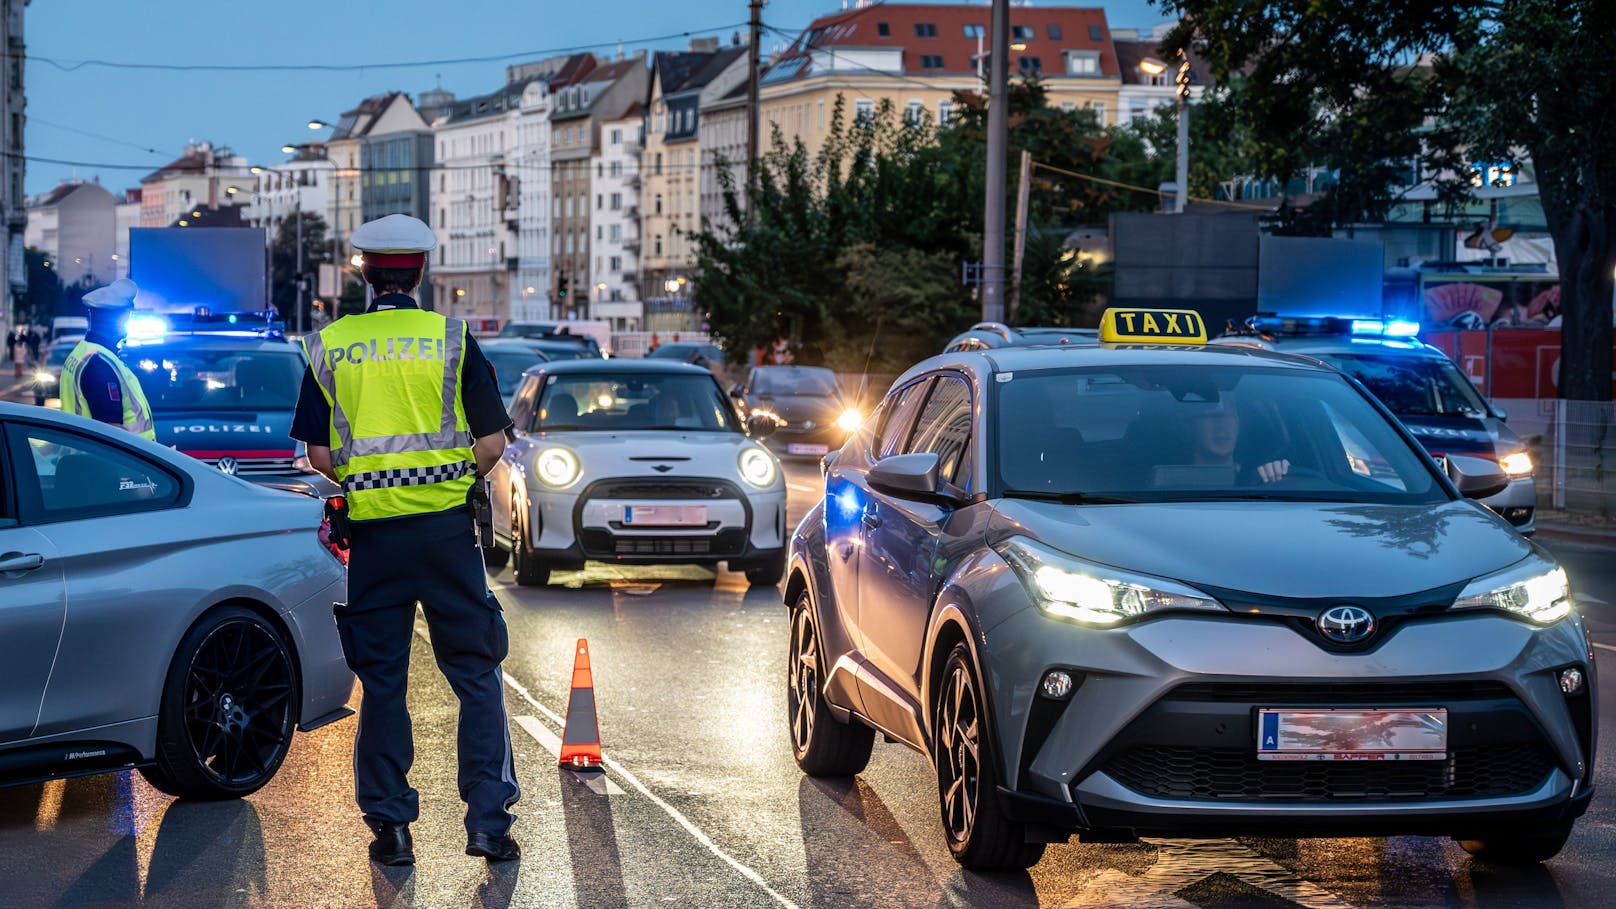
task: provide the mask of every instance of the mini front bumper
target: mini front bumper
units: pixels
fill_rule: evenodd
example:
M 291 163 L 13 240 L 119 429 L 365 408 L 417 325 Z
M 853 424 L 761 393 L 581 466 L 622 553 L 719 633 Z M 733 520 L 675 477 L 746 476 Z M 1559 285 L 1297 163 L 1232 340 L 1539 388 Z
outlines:
M 656 497 L 651 499 L 615 498 L 600 487 L 610 483 L 655 482 L 653 480 L 612 480 L 566 490 L 531 493 L 526 525 L 532 554 L 555 567 L 576 569 L 590 560 L 627 564 L 707 564 L 725 561 L 735 565 L 770 557 L 782 550 L 785 544 L 786 495 L 782 485 L 759 491 L 742 491 L 740 483 L 681 478 L 680 482 L 723 484 L 736 494 L 716 499 Z M 629 503 L 665 506 L 698 505 L 706 508 L 709 522 L 707 527 L 633 527 L 622 523 L 622 507 Z
M 1589 652 L 1577 618 L 1541 629 L 1492 613 L 1405 624 L 1373 650 L 1363 654 L 1329 653 L 1286 625 L 1241 617 L 1169 617 L 1109 631 L 1084 628 L 1026 609 L 986 632 L 983 651 L 1007 788 L 1001 793 L 1010 811 L 1039 826 L 1134 835 L 1225 835 L 1267 833 L 1334 835 L 1450 835 L 1470 837 L 1518 823 L 1575 818 L 1588 804 L 1597 712 Z M 1449 760 L 1440 762 L 1257 762 L 1255 756 L 1257 707 L 1395 707 L 1400 705 L 1449 708 L 1452 718 Z M 1044 672 L 1064 668 L 1079 679 L 1067 702 L 1049 702 L 1035 692 Z M 1576 699 L 1559 692 L 1555 672 L 1572 665 L 1587 667 L 1589 683 Z

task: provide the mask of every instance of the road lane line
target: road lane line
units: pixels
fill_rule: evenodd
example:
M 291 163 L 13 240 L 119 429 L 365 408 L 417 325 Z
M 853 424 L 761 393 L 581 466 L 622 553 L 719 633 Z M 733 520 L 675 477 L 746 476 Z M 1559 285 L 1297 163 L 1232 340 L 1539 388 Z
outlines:
M 705 833 L 677 809 L 654 793 L 629 771 L 613 759 L 603 754 L 603 764 L 665 813 L 711 853 L 757 886 L 785 909 L 801 909 L 792 900 L 772 888 L 760 874 L 726 852 Z M 526 687 L 517 681 L 508 673 L 502 673 L 505 684 L 537 711 L 558 727 L 564 728 L 566 720 L 533 697 Z M 519 725 L 537 739 L 537 735 L 525 724 L 520 723 L 520 719 L 530 719 L 538 726 L 536 719 L 529 717 L 518 717 Z M 423 628 L 417 624 L 415 633 L 430 644 L 430 639 Z M 559 755 L 560 746 L 558 740 L 552 753 Z M 549 746 L 541 739 L 540 744 L 549 750 Z M 553 737 L 553 731 L 545 730 Z
M 520 728 L 526 732 L 543 748 L 559 761 L 560 751 L 562 743 L 559 736 L 533 716 L 521 715 L 512 718 Z M 568 768 L 578 780 L 597 794 L 608 795 L 625 795 L 624 790 L 603 773 L 598 771 L 579 772 Z
M 1608 651 L 1616 652 L 1616 646 L 1599 643 L 1592 643 L 1592 646 L 1596 648 Z

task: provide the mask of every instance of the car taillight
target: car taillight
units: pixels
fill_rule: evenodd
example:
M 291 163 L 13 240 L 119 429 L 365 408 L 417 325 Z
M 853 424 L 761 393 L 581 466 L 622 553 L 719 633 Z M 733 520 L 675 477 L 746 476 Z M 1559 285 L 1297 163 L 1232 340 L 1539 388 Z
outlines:
M 349 565 L 349 551 L 339 547 L 332 542 L 330 536 L 330 522 L 328 518 L 323 518 L 318 532 L 318 537 L 321 544 L 337 561 L 345 567 Z

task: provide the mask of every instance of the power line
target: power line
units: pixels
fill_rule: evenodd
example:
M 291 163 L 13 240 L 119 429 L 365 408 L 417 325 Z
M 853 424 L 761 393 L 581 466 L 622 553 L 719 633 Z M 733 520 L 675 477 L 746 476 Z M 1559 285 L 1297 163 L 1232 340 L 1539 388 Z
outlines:
M 498 62 L 587 51 L 610 46 L 648 44 L 742 27 L 749 23 L 739 22 L 654 36 L 558 47 L 493 55 L 425 60 L 363 63 L 298 64 L 246 63 L 214 64 L 192 63 L 156 63 L 97 59 L 69 60 L 21 52 L 7 52 L 6 57 L 42 63 L 65 72 L 71 72 L 90 67 L 132 70 L 188 72 L 197 71 L 222 72 L 344 72 L 370 70 L 383 70 Z
M 96 139 L 133 148 L 156 155 L 163 155 L 161 151 L 119 138 L 47 120 L 31 114 L 26 120 L 30 125 L 37 124 Z
M 1037 168 L 1070 177 L 1118 188 L 1151 194 L 1159 197 L 1169 195 L 1162 190 L 1123 182 L 1065 169 L 1034 160 L 1031 164 Z M 1272 213 L 1274 209 L 1269 206 L 1203 197 L 1188 197 L 1190 201 L 1210 203 L 1235 208 L 1241 208 Z

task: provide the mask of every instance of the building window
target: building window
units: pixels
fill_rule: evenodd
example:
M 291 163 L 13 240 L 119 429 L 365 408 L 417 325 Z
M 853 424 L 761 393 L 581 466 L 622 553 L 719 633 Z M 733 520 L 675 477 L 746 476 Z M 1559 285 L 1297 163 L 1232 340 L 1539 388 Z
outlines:
M 608 238 L 611 242 L 616 243 L 621 241 L 621 224 L 613 224 L 609 226 L 608 234 Z
M 969 38 L 985 38 L 985 26 L 980 24 L 968 24 L 963 27 L 964 37 Z
M 1102 102 L 1091 102 L 1088 106 L 1094 113 L 1099 124 L 1103 126 L 1106 125 L 1106 116 L 1107 110 L 1106 105 Z
M 1033 39 L 1035 35 L 1035 30 L 1030 26 L 1020 25 L 1016 25 L 1011 27 L 1012 38 L 1016 40 L 1028 41 Z
M 618 256 L 611 256 L 609 259 L 610 270 L 615 273 L 618 273 L 622 271 L 622 257 Z
M 654 238 L 654 254 L 660 257 L 663 253 L 663 242 L 661 234 L 657 234 Z
M 942 55 L 922 55 L 921 59 L 922 67 L 926 69 L 940 69 L 944 67 L 944 61 Z
M 925 112 L 923 102 L 916 100 L 909 100 L 906 106 L 905 121 L 910 125 L 916 126 L 920 125 L 923 119 Z
M 890 28 L 888 23 L 884 22 L 879 22 L 877 25 L 877 33 L 879 36 L 886 37 L 890 36 Z
M 946 127 L 951 116 L 952 106 L 951 101 L 940 101 L 938 106 L 937 121 L 939 127 Z
M 1058 41 L 1062 39 L 1061 27 L 1057 24 L 1050 24 L 1046 27 L 1049 40 Z
M 604 194 L 597 194 L 597 210 L 604 210 Z
M 661 214 L 663 210 L 663 198 L 660 193 L 655 195 L 654 206 L 654 214 Z
M 916 23 L 914 27 L 916 36 L 922 38 L 933 38 L 937 37 L 937 29 L 935 23 Z
M 869 126 L 873 125 L 873 105 L 874 103 L 872 99 L 857 99 L 855 102 L 855 114 L 854 121 L 855 125 L 865 126 Z
M 1088 26 L 1089 39 L 1094 42 L 1099 42 L 1103 40 L 1103 30 L 1101 25 L 1096 24 L 1092 24 Z
M 1018 66 L 1021 73 L 1029 74 L 1041 72 L 1042 67 L 1041 62 L 1041 58 L 1034 56 L 1023 56 L 1018 59 Z
M 622 206 L 622 194 L 618 192 L 613 192 L 610 197 L 610 206 L 613 211 L 621 210 Z
M 1092 51 L 1067 51 L 1066 56 L 1066 68 L 1067 74 L 1085 76 L 1098 75 L 1100 71 L 1099 60 L 1099 53 Z
M 622 129 L 612 129 L 610 132 L 610 141 L 612 145 L 620 145 L 622 137 Z
M 655 156 L 654 161 L 654 174 L 660 176 L 662 173 L 662 153 L 658 152 Z

